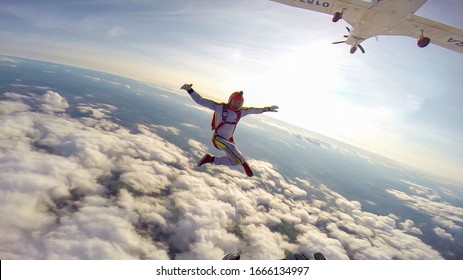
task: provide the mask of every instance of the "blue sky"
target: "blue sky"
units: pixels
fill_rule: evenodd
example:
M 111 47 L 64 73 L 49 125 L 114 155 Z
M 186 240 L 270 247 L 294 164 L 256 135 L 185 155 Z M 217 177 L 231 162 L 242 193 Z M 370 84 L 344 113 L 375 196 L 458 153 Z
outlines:
M 363 43 L 366 53 L 349 54 L 349 45 L 331 45 L 346 33 L 345 22 L 332 23 L 330 16 L 287 6 L 266 0 L 244 1 L 176 1 L 103 1 L 0 1 L 0 54 L 12 55 L 44 60 L 104 71 L 171 88 L 177 88 L 187 81 L 193 83 L 198 91 L 213 98 L 225 100 L 231 92 L 239 89 L 244 91 L 247 105 L 258 106 L 275 104 L 280 106 L 280 112 L 271 116 L 414 166 L 448 177 L 462 181 L 463 159 L 463 102 L 462 91 L 463 55 L 432 45 L 420 50 L 412 37 L 379 37 L 379 43 L 373 38 Z M 463 29 L 463 0 L 429 0 L 416 14 Z

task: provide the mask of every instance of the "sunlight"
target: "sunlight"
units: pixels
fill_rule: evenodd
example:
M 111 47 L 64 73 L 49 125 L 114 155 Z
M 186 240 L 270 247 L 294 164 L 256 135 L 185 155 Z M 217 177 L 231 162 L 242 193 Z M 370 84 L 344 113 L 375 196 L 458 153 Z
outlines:
M 266 99 L 276 100 L 282 109 L 278 117 L 288 122 L 320 132 L 337 132 L 346 131 L 346 116 L 356 116 L 348 111 L 352 106 L 345 106 L 344 101 L 340 100 L 336 93 L 340 85 L 345 83 L 346 57 L 343 48 L 332 48 L 330 55 L 326 50 L 326 42 L 313 42 L 304 45 L 289 53 L 283 54 L 275 58 L 270 64 L 270 70 L 265 73 L 267 83 L 259 85 L 260 91 L 266 92 Z M 343 112 L 344 117 L 337 112 Z

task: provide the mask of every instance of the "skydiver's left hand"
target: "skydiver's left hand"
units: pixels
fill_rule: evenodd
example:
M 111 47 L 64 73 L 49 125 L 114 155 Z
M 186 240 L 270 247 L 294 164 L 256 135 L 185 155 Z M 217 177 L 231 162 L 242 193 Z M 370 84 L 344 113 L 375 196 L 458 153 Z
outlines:
M 275 105 L 268 107 L 266 107 L 267 110 L 266 111 L 274 112 L 278 112 L 279 107 Z

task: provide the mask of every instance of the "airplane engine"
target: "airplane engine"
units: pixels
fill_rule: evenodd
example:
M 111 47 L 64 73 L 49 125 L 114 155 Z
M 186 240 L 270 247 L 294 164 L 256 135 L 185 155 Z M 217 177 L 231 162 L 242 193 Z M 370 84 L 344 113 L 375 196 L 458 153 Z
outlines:
M 427 46 L 430 42 L 431 41 L 430 38 L 426 37 L 422 37 L 417 41 L 417 45 L 421 48 L 423 48 Z
M 332 21 L 335 22 L 340 21 L 338 20 L 342 18 L 342 13 L 338 12 L 335 12 L 333 16 Z

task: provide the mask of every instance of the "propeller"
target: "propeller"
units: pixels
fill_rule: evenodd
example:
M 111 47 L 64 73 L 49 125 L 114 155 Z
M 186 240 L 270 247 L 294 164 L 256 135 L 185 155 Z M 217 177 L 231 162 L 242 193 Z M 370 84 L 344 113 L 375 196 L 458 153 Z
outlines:
M 362 52 L 363 53 L 365 53 L 365 49 L 359 44 L 357 45 L 358 47 Z
M 346 41 L 345 39 L 344 41 L 340 41 L 334 42 L 331 44 L 336 44 L 345 43 Z M 350 33 L 350 28 L 346 26 L 347 31 Z M 348 35 L 343 35 L 344 38 L 348 38 L 350 36 Z
M 365 53 L 365 49 L 359 44 L 357 44 L 351 47 L 351 51 L 349 51 L 353 54 L 357 49 L 357 47 L 363 52 L 361 53 Z M 339 44 L 344 43 L 347 41 L 345 40 L 341 41 L 332 42 L 332 44 Z M 351 32 L 350 28 L 346 26 L 346 28 L 349 33 Z M 342 37 L 347 38 L 349 37 L 349 35 L 345 35 Z

